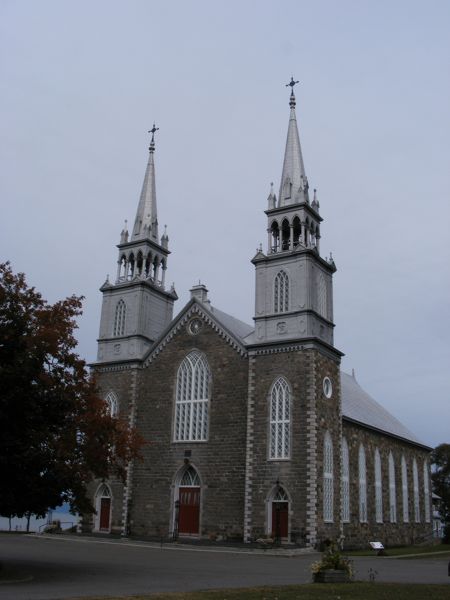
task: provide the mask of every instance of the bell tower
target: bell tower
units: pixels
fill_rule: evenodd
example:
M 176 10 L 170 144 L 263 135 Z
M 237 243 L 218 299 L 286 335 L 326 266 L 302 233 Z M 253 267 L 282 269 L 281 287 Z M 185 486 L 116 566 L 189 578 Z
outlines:
M 292 79 L 287 86 L 291 87 L 289 106 L 290 114 L 278 200 L 271 185 L 266 213 L 268 220 L 268 240 L 266 253 L 260 248 L 253 260 L 256 272 L 255 299 L 255 323 L 254 344 L 276 343 L 298 340 L 317 339 L 333 347 L 333 315 L 332 276 L 336 269 L 333 258 L 325 259 L 320 256 L 320 228 L 323 219 L 320 215 L 316 189 L 311 202 L 308 180 L 304 165 L 296 117 L 294 87 L 297 82 Z
M 158 129 L 153 125 L 147 165 L 133 229 L 130 237 L 126 224 L 120 235 L 117 275 L 114 284 L 107 280 L 100 289 L 103 298 L 98 346 L 97 364 L 142 359 L 147 350 L 172 320 L 174 301 L 178 298 L 174 288 L 167 290 L 165 281 L 169 251 L 168 246 L 169 239 L 165 231 L 159 239 L 158 228 L 154 159 L 155 147 L 154 135 Z

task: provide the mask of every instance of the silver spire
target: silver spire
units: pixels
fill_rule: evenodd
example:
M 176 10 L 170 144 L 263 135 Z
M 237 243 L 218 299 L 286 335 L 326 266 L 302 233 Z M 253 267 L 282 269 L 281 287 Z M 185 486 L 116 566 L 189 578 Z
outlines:
M 157 211 L 156 194 L 155 175 L 154 154 L 155 148 L 154 135 L 158 129 L 153 123 L 153 128 L 148 132 L 152 134 L 149 149 L 149 156 L 138 206 L 133 231 L 133 239 L 140 237 L 150 238 L 158 242 L 158 228 Z
M 290 115 L 282 173 L 280 185 L 279 202 L 279 206 L 283 206 L 300 202 L 308 201 L 308 183 L 305 171 L 301 149 L 295 111 L 296 101 L 293 88 L 297 82 L 291 77 L 291 82 L 285 85 L 291 87 L 290 102 Z

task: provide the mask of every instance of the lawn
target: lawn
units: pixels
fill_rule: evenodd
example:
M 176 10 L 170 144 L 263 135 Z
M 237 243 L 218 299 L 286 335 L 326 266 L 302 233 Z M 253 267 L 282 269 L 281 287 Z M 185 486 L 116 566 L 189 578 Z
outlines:
M 449 600 L 450 594 L 450 586 L 433 584 L 396 584 L 374 583 L 350 583 L 348 584 L 312 584 L 271 588 L 267 587 L 261 588 L 231 589 L 185 593 L 174 593 L 150 595 L 128 596 L 126 600 L 300 600 L 422 600 Z M 125 600 L 124 597 L 98 597 L 83 600 Z

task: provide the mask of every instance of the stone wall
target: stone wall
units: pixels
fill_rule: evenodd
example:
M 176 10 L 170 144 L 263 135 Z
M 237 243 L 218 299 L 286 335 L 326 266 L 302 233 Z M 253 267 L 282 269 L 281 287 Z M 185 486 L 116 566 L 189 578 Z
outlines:
M 201 480 L 200 532 L 202 536 L 222 535 L 241 539 L 243 531 L 245 460 L 246 409 L 248 378 L 247 359 L 205 321 L 197 336 L 190 334 L 187 325 L 183 326 L 163 349 L 140 374 L 138 392 L 137 425 L 148 444 L 143 448 L 144 462 L 135 462 L 133 478 L 133 490 L 131 498 L 130 525 L 131 533 L 140 536 L 171 535 L 174 524 L 174 504 L 177 492 L 176 485 L 177 475 L 190 463 L 197 471 Z M 173 437 L 177 371 L 183 359 L 194 349 L 204 353 L 211 371 L 211 384 L 209 406 L 209 435 L 207 442 L 175 442 Z
M 429 461 L 429 453 L 426 449 L 387 435 L 365 428 L 344 420 L 343 425 L 343 434 L 347 441 L 349 449 L 350 481 L 350 522 L 343 525 L 344 541 L 345 548 L 368 547 L 369 541 L 380 541 L 386 546 L 410 544 L 431 539 L 432 527 L 431 522 L 425 522 L 425 505 L 423 474 L 423 461 Z M 360 523 L 359 514 L 359 488 L 358 457 L 360 443 L 364 445 L 366 457 L 367 487 L 367 523 Z M 375 473 L 374 458 L 377 447 L 381 457 L 383 513 L 383 523 L 376 522 L 375 503 Z M 396 522 L 392 523 L 390 517 L 389 486 L 389 452 L 392 452 L 395 466 L 396 512 Z M 403 515 L 401 460 L 402 454 L 406 459 L 407 468 L 409 511 L 409 522 L 404 523 Z M 416 458 L 418 469 L 420 513 L 420 523 L 415 523 L 414 508 L 413 477 L 413 458 Z M 428 503 L 432 498 L 428 497 Z M 431 483 L 429 489 L 431 494 Z

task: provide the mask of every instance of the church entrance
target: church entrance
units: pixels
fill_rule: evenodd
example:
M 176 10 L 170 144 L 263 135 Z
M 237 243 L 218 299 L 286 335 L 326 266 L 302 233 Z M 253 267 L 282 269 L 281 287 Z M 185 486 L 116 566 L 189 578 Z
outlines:
M 271 533 L 272 537 L 279 540 L 284 539 L 288 539 L 289 533 L 289 500 L 287 495 L 283 488 L 278 487 L 272 499 L 271 506 Z
M 98 490 L 96 496 L 95 506 L 96 510 L 96 517 L 95 530 L 102 532 L 109 532 L 111 523 L 111 493 L 110 489 L 106 484 L 102 484 Z
M 199 535 L 200 531 L 200 498 L 201 494 L 200 481 L 197 471 L 191 466 L 183 473 L 179 486 L 178 501 L 176 504 L 178 532 L 179 535 Z

